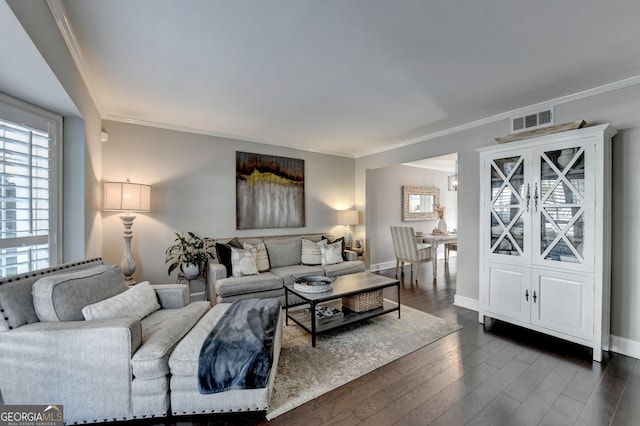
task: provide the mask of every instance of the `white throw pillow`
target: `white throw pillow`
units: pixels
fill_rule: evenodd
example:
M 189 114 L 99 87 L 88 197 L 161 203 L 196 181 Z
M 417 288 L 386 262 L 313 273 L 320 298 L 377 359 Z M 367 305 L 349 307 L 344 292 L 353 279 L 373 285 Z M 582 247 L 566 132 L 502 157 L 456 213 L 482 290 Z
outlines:
M 255 249 L 256 255 L 256 267 L 258 272 L 265 272 L 270 270 L 270 266 L 269 262 L 268 253 L 266 247 L 264 243 L 261 242 L 253 244 L 248 243 L 244 243 L 243 246 L 244 249 Z
M 241 249 L 232 247 L 231 259 L 232 269 L 232 275 L 235 277 L 239 277 L 249 275 L 254 275 L 258 274 L 256 263 L 256 250 L 252 248 L 250 249 Z
M 128 317 L 140 320 L 159 309 L 160 308 L 155 291 L 148 281 L 136 284 L 124 292 L 99 302 L 86 306 L 82 309 L 82 313 L 85 320 L 95 320 Z
M 342 241 L 340 241 L 332 244 L 328 244 L 320 246 L 322 257 L 322 265 L 328 265 L 335 264 L 343 262 L 342 253 Z
M 314 242 L 306 239 L 302 239 L 302 247 L 301 258 L 302 264 L 307 265 L 318 265 L 322 264 L 322 253 L 320 247 L 327 244 L 327 240 L 321 240 L 317 242 Z

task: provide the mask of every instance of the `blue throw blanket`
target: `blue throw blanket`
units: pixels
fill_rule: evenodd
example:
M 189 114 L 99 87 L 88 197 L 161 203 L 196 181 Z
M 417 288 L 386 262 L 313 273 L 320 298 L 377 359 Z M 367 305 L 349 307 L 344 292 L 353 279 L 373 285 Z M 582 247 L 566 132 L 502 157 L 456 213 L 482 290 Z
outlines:
M 235 389 L 254 389 L 266 387 L 273 361 L 275 333 L 281 305 L 277 299 L 248 299 L 234 301 L 220 319 L 204 342 L 199 355 L 199 390 L 201 394 L 210 394 Z

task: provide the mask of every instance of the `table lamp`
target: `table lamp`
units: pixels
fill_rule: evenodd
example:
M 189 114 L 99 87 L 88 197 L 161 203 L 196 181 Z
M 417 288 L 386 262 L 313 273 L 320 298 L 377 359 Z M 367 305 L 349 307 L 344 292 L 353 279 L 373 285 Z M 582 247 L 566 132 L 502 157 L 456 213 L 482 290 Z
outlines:
M 353 244 L 353 236 L 349 225 L 354 225 L 354 226 L 359 224 L 359 216 L 357 210 L 342 210 L 337 212 L 337 224 L 346 226 L 345 232 L 344 239 L 345 248 L 351 248 Z

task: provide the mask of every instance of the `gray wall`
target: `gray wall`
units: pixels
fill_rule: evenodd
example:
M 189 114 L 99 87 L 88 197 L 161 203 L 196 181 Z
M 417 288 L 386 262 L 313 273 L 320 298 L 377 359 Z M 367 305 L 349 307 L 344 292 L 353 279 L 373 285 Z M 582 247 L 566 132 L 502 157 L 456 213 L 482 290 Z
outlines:
M 367 207 L 366 212 L 367 220 L 366 235 L 368 240 L 376 244 L 367 244 L 368 249 L 367 257 L 370 268 L 376 270 L 395 267 L 395 257 L 389 228 L 391 225 L 410 226 L 416 231 L 422 231 L 429 234 L 436 226 L 438 220 L 402 222 L 402 186 L 422 186 L 440 188 L 440 204 L 446 207 L 445 214 L 445 220 L 450 230 L 457 228 L 457 192 L 448 191 L 448 176 L 452 174 L 444 172 L 408 166 L 399 165 L 367 170 Z M 443 247 L 439 247 L 439 256 L 443 257 Z
M 102 126 L 109 134 L 109 141 L 103 144 L 103 181 L 123 181 L 128 178 L 133 182 L 152 184 L 152 212 L 138 214 L 134 224 L 133 252 L 138 267 L 134 277 L 138 280 L 148 280 L 155 283 L 175 282 L 175 273 L 169 278 L 164 262 L 164 251 L 173 242 L 174 232 L 192 231 L 203 237 L 218 237 L 249 236 L 331 231 L 336 236 L 344 235 L 344 227 L 336 225 L 336 211 L 353 207 L 354 193 L 354 160 L 346 158 L 266 145 L 122 123 L 106 121 Z M 306 227 L 300 228 L 249 230 L 235 231 L 235 151 L 274 155 L 305 160 Z M 106 262 L 119 264 L 123 251 L 123 227 L 117 213 L 103 212 L 103 256 Z
M 555 109 L 556 124 L 585 119 L 590 125 L 609 123 L 619 131 L 613 142 L 613 177 L 612 200 L 613 204 L 612 267 L 612 300 L 611 307 L 612 341 L 614 350 L 640 357 L 640 310 L 636 309 L 640 302 L 640 265 L 637 259 L 640 237 L 640 221 L 636 220 L 640 206 L 640 168 L 635 165 L 640 159 L 640 86 L 634 86 L 558 104 Z M 369 170 L 419 159 L 437 156 L 453 151 L 458 152 L 459 176 L 458 207 L 458 223 L 459 241 L 456 302 L 471 306 L 478 300 L 479 212 L 479 158 L 476 148 L 495 144 L 494 138 L 509 134 L 509 123 L 507 119 L 495 122 L 386 152 L 356 159 L 356 204 L 364 205 L 368 202 L 366 183 Z M 372 251 L 378 243 L 372 238 L 367 238 Z M 367 220 L 367 227 L 378 227 L 382 225 Z

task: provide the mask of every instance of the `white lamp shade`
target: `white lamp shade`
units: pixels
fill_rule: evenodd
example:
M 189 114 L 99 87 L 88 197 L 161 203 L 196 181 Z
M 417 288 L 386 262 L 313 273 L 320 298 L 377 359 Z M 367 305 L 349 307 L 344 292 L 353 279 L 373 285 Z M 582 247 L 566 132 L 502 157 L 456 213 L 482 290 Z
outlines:
M 337 211 L 337 224 L 342 225 L 359 225 L 359 216 L 357 210 L 344 210 L 342 211 Z
M 124 211 L 147 212 L 151 211 L 150 204 L 150 198 L 151 186 L 142 184 L 128 182 L 105 182 L 103 186 L 104 198 L 103 211 Z

